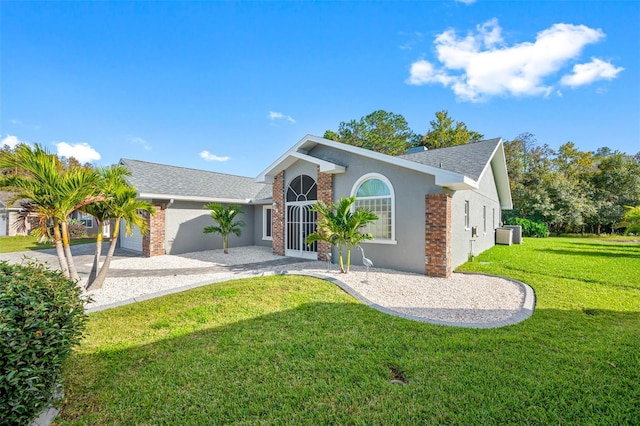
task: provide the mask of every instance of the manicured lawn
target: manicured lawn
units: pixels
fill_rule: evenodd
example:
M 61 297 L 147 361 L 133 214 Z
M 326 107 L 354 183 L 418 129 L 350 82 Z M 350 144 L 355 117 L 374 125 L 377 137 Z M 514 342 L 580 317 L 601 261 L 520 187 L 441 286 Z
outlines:
M 56 424 L 443 424 L 531 423 L 536 424 L 640 424 L 640 245 L 599 240 L 553 238 L 541 240 L 528 239 L 522 246 L 496 247 L 461 269 L 511 276 L 531 284 L 539 298 L 534 316 L 520 324 L 498 329 L 464 329 L 424 324 L 389 316 L 359 304 L 330 283 L 306 277 L 280 276 L 232 281 L 91 315 L 88 337 L 67 364 L 65 371 L 65 403 Z M 393 378 L 404 380 L 405 385 L 391 384 Z
M 0 253 L 4 253 L 24 251 L 41 250 L 55 247 L 53 243 L 39 243 L 37 238 L 33 236 L 12 236 L 10 237 L 0 237 Z M 71 240 L 70 244 L 73 245 L 95 242 L 95 238 L 84 238 L 80 239 Z

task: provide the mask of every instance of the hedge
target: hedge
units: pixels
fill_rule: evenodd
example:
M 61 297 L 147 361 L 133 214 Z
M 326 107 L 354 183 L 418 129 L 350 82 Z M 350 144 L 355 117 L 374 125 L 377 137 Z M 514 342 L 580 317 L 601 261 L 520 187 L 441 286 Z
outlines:
M 541 222 L 537 222 L 522 218 L 510 218 L 505 221 L 505 225 L 518 225 L 522 226 L 522 232 L 524 237 L 536 237 L 541 238 L 548 237 L 549 231 L 547 225 Z
M 42 411 L 53 403 L 53 392 L 57 384 L 61 383 L 61 366 L 64 359 L 81 339 L 87 319 L 80 289 L 74 282 L 64 277 L 61 272 L 51 270 L 42 265 L 31 262 L 21 265 L 0 262 L 0 424 L 28 424 Z

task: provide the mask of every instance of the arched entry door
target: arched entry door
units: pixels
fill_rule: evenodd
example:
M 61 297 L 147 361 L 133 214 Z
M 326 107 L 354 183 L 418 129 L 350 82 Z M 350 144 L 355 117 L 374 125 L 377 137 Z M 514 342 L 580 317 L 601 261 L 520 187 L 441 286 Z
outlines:
M 309 259 L 317 259 L 317 243 L 314 243 L 309 246 L 305 243 L 306 236 L 316 231 L 316 222 L 317 214 L 311 210 L 317 199 L 317 188 L 315 180 L 307 175 L 300 175 L 293 179 L 288 186 L 286 194 L 286 248 L 285 252 L 286 256 L 306 258 Z

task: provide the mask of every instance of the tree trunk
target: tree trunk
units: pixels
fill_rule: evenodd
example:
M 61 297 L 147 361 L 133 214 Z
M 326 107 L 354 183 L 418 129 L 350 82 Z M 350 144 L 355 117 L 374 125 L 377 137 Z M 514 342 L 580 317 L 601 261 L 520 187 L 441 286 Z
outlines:
M 103 221 L 99 222 L 98 233 L 96 240 L 96 248 L 93 265 L 92 266 L 87 283 L 87 287 L 92 281 L 94 281 L 97 275 L 101 253 L 101 250 L 103 241 L 103 237 L 102 235 L 104 227 L 103 226 Z
M 228 235 L 224 235 L 223 238 L 223 248 L 224 254 L 228 254 Z
M 68 225 L 66 221 L 62 221 L 61 224 L 62 238 L 63 246 L 67 261 L 69 269 L 69 273 L 70 279 L 75 281 L 79 281 L 79 276 L 75 267 L 75 264 L 72 255 L 69 242 Z
M 54 219 L 54 224 L 53 228 L 54 232 L 55 247 L 59 262 L 61 271 L 66 278 L 70 278 L 69 269 L 66 257 L 65 256 L 61 235 L 58 219 Z
M 110 245 L 109 249 L 103 264 L 99 272 L 94 280 L 90 281 L 86 289 L 89 290 L 101 289 L 107 276 L 108 270 L 116 248 L 119 232 L 120 220 L 115 220 L 114 231 L 111 238 Z
M 345 273 L 348 273 L 350 268 L 351 258 L 351 246 L 349 245 L 347 245 L 347 254 L 346 269 Z
M 345 268 L 344 270 L 343 253 L 342 246 L 340 246 L 338 247 L 339 255 L 339 264 L 341 273 L 346 273 Z

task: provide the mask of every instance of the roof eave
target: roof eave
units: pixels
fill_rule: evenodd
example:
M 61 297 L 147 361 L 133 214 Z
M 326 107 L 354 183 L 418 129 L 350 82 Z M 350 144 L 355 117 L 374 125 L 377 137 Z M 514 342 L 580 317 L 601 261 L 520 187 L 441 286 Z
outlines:
M 211 202 L 228 204 L 252 204 L 254 200 L 249 198 L 245 199 L 224 198 L 216 197 L 189 196 L 179 195 L 148 193 L 139 193 L 137 198 L 149 200 L 165 200 L 201 202 Z

